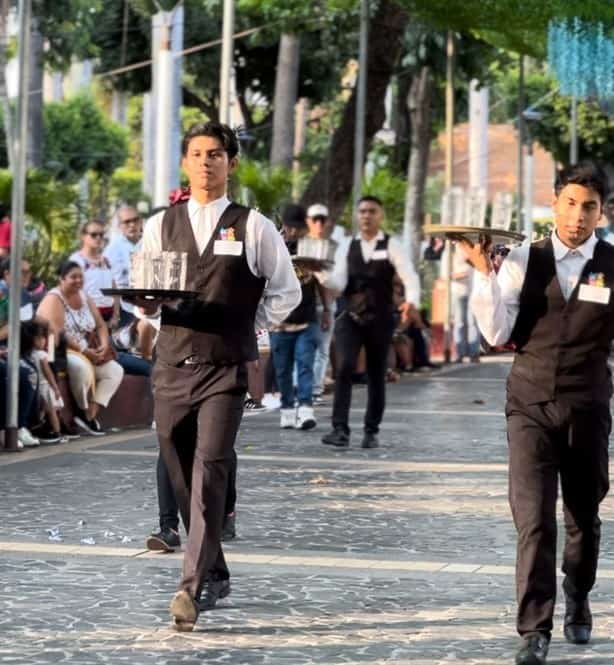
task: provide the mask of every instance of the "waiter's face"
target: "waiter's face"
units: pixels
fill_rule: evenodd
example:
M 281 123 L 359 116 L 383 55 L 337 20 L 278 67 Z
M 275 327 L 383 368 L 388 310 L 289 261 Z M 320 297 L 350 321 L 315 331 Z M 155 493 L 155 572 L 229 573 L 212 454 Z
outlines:
M 568 184 L 562 188 L 558 195 L 553 199 L 553 208 L 557 235 L 564 244 L 570 247 L 577 247 L 585 242 L 593 233 L 602 214 L 602 202 L 599 193 L 588 187 L 577 184 Z
M 191 188 L 215 192 L 221 189 L 221 195 L 225 192 L 228 177 L 236 168 L 238 164 L 238 158 L 229 159 L 228 154 L 218 138 L 207 136 L 196 136 L 190 140 L 186 153 L 182 161 L 182 166 L 190 182 Z
M 359 203 L 357 211 L 358 225 L 361 233 L 368 237 L 372 237 L 376 235 L 379 230 L 383 220 L 383 210 L 381 206 L 375 202 L 367 200 Z

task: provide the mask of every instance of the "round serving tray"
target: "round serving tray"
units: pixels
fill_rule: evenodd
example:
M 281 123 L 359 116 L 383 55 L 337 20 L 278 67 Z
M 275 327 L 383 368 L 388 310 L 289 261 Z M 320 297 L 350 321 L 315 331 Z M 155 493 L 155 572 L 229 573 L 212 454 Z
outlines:
M 483 227 L 452 225 L 431 224 L 423 226 L 423 231 L 425 235 L 449 237 L 456 235 L 461 235 L 473 240 L 478 240 L 480 236 L 487 235 L 496 240 L 511 241 L 517 241 L 521 242 L 525 239 L 524 235 L 516 232 L 488 227 Z
M 197 297 L 199 294 L 195 292 L 179 290 L 155 289 L 116 288 L 104 288 L 100 291 L 107 296 L 119 296 L 127 299 L 132 298 L 139 298 L 149 300 L 174 299 L 191 299 Z
M 325 259 L 318 259 L 310 257 L 304 257 L 296 255 L 291 256 L 293 264 L 300 268 L 316 272 L 332 268 L 334 264 L 332 261 Z

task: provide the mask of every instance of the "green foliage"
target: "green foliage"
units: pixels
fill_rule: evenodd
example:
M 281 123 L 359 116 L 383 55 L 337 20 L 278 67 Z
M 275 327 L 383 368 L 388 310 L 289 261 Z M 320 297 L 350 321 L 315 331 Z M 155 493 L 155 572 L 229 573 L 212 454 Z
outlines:
M 370 178 L 363 184 L 362 193 L 365 195 L 370 195 L 378 197 L 382 201 L 385 212 L 385 216 L 384 229 L 391 234 L 397 234 L 401 232 L 403 223 L 406 183 L 405 179 L 392 173 L 391 171 L 385 168 L 378 168 Z
M 77 225 L 76 210 L 77 194 L 75 188 L 57 181 L 42 171 L 32 170 L 27 173 L 26 190 L 26 206 L 27 226 L 26 241 L 24 245 L 24 254 L 32 263 L 35 274 L 47 279 L 54 274 L 58 255 L 63 255 L 73 248 L 77 235 Z M 0 170 L 0 200 L 9 202 L 11 198 L 12 174 L 7 170 Z
M 570 119 L 571 99 L 559 94 L 557 81 L 551 77 L 544 66 L 533 64 L 525 76 L 527 106 L 536 105 L 536 110 L 543 114 L 540 120 L 529 122 L 529 132 L 559 162 L 568 163 L 570 147 Z M 580 159 L 591 159 L 607 164 L 614 164 L 614 119 L 603 112 L 594 101 L 578 101 L 578 125 L 579 155 Z M 492 122 L 507 122 L 517 116 L 518 64 L 505 67 L 492 67 L 493 84 L 492 93 L 496 103 L 496 109 L 492 116 Z
M 149 197 L 142 191 L 143 171 L 124 167 L 116 170 L 110 178 L 109 197 L 111 201 L 116 202 L 120 201 L 130 205 L 135 206 L 141 201 L 145 201 L 149 202 Z
M 89 96 L 75 96 L 64 102 L 54 102 L 44 106 L 45 148 L 45 165 L 58 179 L 74 182 L 90 170 L 102 175 L 109 176 L 126 161 L 128 155 L 127 134 L 123 128 L 107 119 Z
M 241 161 L 235 177 L 240 187 L 247 189 L 249 204 L 255 207 L 263 214 L 273 219 L 277 217 L 283 204 L 291 199 L 292 187 L 292 172 L 281 167 L 271 168 L 254 161 Z

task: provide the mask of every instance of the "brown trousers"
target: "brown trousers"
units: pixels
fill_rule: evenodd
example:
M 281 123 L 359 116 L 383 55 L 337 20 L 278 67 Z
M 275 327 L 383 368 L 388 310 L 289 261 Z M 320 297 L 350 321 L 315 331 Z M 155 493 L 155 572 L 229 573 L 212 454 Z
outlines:
M 221 534 L 224 516 L 229 471 L 233 461 L 234 445 L 243 412 L 243 404 L 247 386 L 247 373 L 244 365 L 216 366 L 208 364 L 186 365 L 175 367 L 158 360 L 152 373 L 155 399 L 154 413 L 161 453 L 167 466 L 183 522 L 188 533 L 180 588 L 188 590 L 195 599 L 199 599 L 203 587 L 208 579 L 227 579 L 229 575 L 221 545 Z

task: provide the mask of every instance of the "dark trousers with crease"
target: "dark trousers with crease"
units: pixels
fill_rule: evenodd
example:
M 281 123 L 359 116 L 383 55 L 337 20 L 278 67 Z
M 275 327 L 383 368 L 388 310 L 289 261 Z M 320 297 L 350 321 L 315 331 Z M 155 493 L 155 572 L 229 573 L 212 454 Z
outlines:
M 587 597 L 595 582 L 598 561 L 601 524 L 598 513 L 600 504 L 609 489 L 608 462 L 608 441 L 611 424 L 609 405 L 595 403 L 583 406 L 561 400 L 529 405 L 509 394 L 506 408 L 509 454 L 509 499 L 518 536 L 516 571 L 516 585 L 518 606 L 517 629 L 521 635 L 533 632 L 540 632 L 550 636 L 556 593 L 556 506 L 559 477 L 562 492 L 565 534 L 562 571 L 565 575 L 563 585 L 565 593 L 579 603 Z
M 221 545 L 221 535 L 226 506 L 228 483 L 234 459 L 234 445 L 243 412 L 243 403 L 247 387 L 247 373 L 244 365 L 217 366 L 209 364 L 175 366 L 169 365 L 158 359 L 153 374 L 155 405 L 154 410 L 161 455 L 166 465 L 182 519 L 188 535 L 180 586 L 198 600 L 207 579 L 227 579 L 229 575 Z
M 159 511 L 159 522 L 161 531 L 169 528 L 177 531 L 179 522 L 179 510 L 174 491 L 167 467 L 161 454 L 158 457 L 156 473 L 157 477 L 157 488 Z M 233 448 L 232 455 L 232 462 L 229 474 L 226 496 L 225 511 L 225 515 L 234 514 L 237 494 L 236 489 L 237 459 L 236 453 Z
M 352 393 L 352 378 L 360 350 L 364 346 L 366 355 L 367 383 L 367 405 L 364 421 L 365 432 L 378 433 L 385 407 L 386 376 L 388 352 L 392 340 L 394 325 L 391 315 L 377 318 L 376 320 L 365 325 L 359 325 L 351 319 L 348 313 L 344 313 L 336 320 L 335 331 L 335 387 L 332 420 L 333 427 L 340 427 L 349 432 L 349 415 Z

